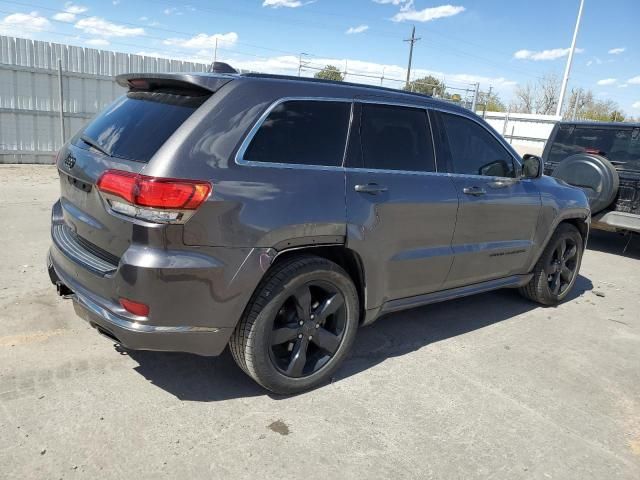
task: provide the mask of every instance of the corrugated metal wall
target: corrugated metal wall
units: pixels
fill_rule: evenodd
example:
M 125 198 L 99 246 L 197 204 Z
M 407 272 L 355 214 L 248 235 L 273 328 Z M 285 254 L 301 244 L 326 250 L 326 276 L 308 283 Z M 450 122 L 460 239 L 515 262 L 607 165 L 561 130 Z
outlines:
M 59 99 L 58 78 L 58 59 L 62 60 L 65 133 L 67 139 L 83 126 L 85 122 L 125 91 L 115 83 L 114 76 L 122 73 L 135 72 L 182 72 L 205 71 L 208 66 L 203 64 L 128 54 L 4 36 L 0 36 L 0 163 L 53 163 L 55 153 L 60 147 Z

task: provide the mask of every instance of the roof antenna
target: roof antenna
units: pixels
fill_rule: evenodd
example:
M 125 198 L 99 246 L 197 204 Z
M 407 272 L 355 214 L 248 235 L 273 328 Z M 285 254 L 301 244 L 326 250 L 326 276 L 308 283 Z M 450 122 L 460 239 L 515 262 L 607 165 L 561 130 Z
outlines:
M 209 67 L 208 72 L 211 73 L 236 74 L 240 73 L 227 63 L 223 62 L 214 61 Z

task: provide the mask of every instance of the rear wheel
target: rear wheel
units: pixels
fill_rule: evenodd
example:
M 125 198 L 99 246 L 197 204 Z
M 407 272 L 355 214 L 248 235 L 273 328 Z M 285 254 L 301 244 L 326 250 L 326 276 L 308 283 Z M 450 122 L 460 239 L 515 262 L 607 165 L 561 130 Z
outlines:
M 554 305 L 559 303 L 569 294 L 575 283 L 580 268 L 583 250 L 583 239 L 577 228 L 572 225 L 563 223 L 559 225 L 533 270 L 533 276 L 528 284 L 520 289 L 522 295 L 544 305 Z
M 276 393 L 285 394 L 295 393 L 312 388 L 329 380 L 346 356 L 355 338 L 359 316 L 359 303 L 355 286 L 345 271 L 336 264 L 320 257 L 301 256 L 286 260 L 272 268 L 254 294 L 230 341 L 230 350 L 237 364 L 250 376 L 264 387 Z

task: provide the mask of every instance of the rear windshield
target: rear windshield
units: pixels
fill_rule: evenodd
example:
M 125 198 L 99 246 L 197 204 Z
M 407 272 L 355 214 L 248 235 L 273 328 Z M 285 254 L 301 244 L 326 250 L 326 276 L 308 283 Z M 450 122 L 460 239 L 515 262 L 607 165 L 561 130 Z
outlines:
M 128 93 L 109 106 L 87 126 L 74 143 L 79 146 L 88 148 L 87 141 L 109 156 L 146 163 L 176 130 L 208 97 L 200 96 L 177 95 L 172 93 L 136 91 Z
M 605 157 L 620 169 L 640 170 L 640 128 L 635 127 L 617 128 L 601 128 L 585 126 L 561 126 L 552 144 L 548 161 L 553 162 L 559 162 L 571 155 L 578 153 L 595 153 Z

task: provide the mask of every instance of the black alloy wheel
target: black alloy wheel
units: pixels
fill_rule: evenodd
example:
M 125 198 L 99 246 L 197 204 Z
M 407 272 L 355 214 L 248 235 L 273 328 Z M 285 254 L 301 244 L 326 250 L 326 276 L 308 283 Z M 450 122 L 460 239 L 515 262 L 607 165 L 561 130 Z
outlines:
M 271 391 L 280 394 L 300 393 L 332 380 L 335 372 L 347 357 L 355 339 L 361 316 L 361 306 L 358 291 L 350 276 L 342 267 L 327 259 L 306 254 L 276 260 L 254 293 L 230 340 L 230 350 L 238 366 L 261 385 Z
M 548 262 L 544 272 L 548 275 L 547 280 L 551 293 L 558 296 L 562 295 L 571 285 L 577 273 L 577 261 L 578 247 L 573 239 L 566 237 L 559 242 Z
M 335 287 L 326 282 L 313 282 L 301 286 L 286 299 L 274 318 L 271 340 L 271 348 L 270 357 L 276 368 L 285 375 L 292 377 L 304 377 L 315 373 L 322 369 L 336 353 L 343 339 L 346 325 L 346 309 L 344 297 Z
M 577 280 L 583 254 L 584 240 L 579 230 L 574 225 L 567 223 L 561 223 L 554 232 L 531 272 L 531 279 L 527 284 L 520 288 L 520 293 L 527 298 L 543 305 L 551 306 L 556 305 L 569 295 Z

